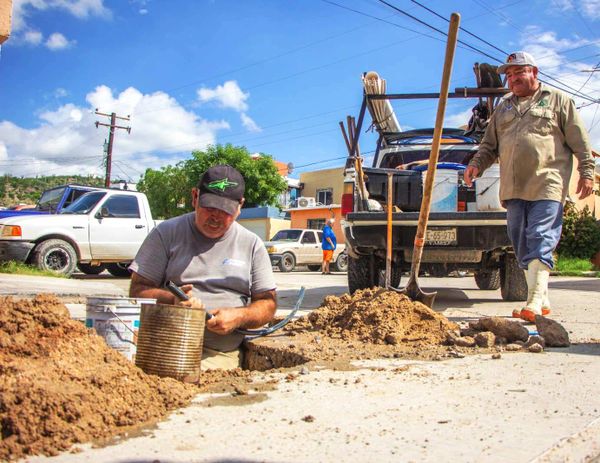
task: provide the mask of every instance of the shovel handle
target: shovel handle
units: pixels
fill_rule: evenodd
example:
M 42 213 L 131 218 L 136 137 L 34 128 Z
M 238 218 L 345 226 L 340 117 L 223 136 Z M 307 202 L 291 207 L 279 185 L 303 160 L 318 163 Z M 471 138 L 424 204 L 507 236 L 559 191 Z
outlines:
M 425 242 L 425 236 L 431 203 L 433 185 L 435 177 L 436 166 L 439 158 L 439 150 L 441 142 L 441 137 L 443 129 L 444 117 L 448 97 L 448 93 L 460 21 L 460 15 L 457 13 L 452 13 L 450 20 L 443 72 L 435 125 L 432 143 L 432 149 L 429 159 L 422 201 L 414 243 L 412 262 L 411 269 L 411 274 L 418 275 L 423 249 Z

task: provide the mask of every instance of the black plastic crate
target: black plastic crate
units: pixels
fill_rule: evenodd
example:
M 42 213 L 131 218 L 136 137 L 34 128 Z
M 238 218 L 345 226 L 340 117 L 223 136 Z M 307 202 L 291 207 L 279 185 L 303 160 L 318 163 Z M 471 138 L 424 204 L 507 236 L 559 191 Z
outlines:
M 387 193 L 388 173 L 392 173 L 394 182 L 393 197 L 393 204 L 402 210 L 408 212 L 413 211 L 419 211 L 422 199 L 423 189 L 422 173 L 410 170 L 405 170 L 374 168 L 364 168 L 364 172 L 367 178 L 366 185 L 369 197 L 383 204 L 387 204 Z

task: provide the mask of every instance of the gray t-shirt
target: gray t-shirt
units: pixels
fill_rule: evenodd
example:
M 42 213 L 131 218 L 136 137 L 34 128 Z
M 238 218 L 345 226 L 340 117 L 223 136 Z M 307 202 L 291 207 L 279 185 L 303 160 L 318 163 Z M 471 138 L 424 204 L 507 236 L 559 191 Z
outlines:
M 196 215 L 192 212 L 160 223 L 146 238 L 129 268 L 160 287 L 170 280 L 179 286 L 190 283 L 194 286 L 193 295 L 201 300 L 208 309 L 223 307 L 242 307 L 250 303 L 251 295 L 276 289 L 270 260 L 264 244 L 259 237 L 234 221 L 222 238 L 214 239 L 207 238 L 197 230 L 194 220 Z M 206 347 L 226 352 L 238 348 L 243 339 L 243 335 L 237 333 L 221 336 L 206 330 L 204 341 Z

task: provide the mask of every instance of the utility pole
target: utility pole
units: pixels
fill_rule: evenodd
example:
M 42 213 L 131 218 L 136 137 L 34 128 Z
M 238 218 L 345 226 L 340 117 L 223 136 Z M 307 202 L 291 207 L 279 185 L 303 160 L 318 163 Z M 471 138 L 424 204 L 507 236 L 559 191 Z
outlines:
M 96 107 L 95 114 L 107 117 L 110 117 L 110 124 L 102 123 L 98 121 L 94 122 L 97 129 L 100 125 L 105 126 L 110 128 L 109 133 L 108 146 L 106 150 L 106 164 L 105 185 L 106 189 L 110 187 L 111 168 L 112 158 L 112 153 L 114 134 L 115 129 L 125 129 L 129 134 L 131 131 L 131 127 L 120 126 L 116 125 L 116 119 L 130 121 L 130 116 L 125 117 L 117 116 L 116 113 L 107 114 L 99 112 Z

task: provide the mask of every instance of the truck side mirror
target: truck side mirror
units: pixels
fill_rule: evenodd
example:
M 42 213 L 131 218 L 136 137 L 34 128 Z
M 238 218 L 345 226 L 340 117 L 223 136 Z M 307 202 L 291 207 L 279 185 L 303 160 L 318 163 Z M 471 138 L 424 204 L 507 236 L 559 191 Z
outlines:
M 95 218 L 99 219 L 103 218 L 110 217 L 110 215 L 109 211 L 107 207 L 101 207 L 100 211 L 99 211 L 95 214 Z

